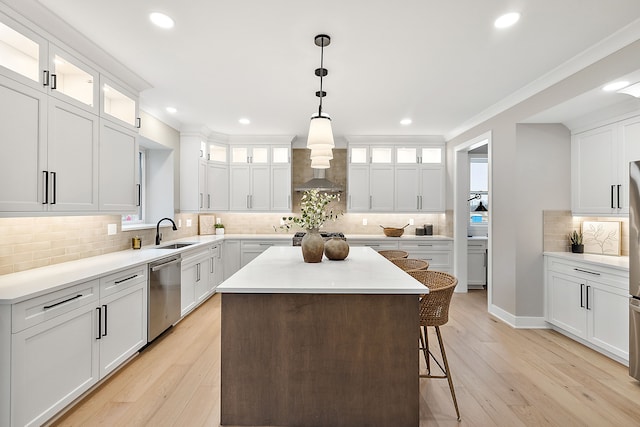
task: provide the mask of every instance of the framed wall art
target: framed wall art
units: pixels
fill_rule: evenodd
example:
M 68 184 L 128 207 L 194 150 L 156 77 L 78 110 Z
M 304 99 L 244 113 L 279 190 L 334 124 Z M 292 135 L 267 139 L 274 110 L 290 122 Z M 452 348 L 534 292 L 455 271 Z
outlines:
M 621 255 L 621 221 L 583 221 L 582 226 L 583 240 L 585 253 L 601 254 L 619 256 Z

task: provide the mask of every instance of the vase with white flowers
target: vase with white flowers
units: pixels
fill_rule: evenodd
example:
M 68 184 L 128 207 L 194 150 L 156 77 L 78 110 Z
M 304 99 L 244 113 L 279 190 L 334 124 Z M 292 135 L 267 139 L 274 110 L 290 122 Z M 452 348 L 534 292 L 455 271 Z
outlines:
M 339 194 L 333 194 L 321 193 L 315 189 L 304 191 L 301 200 L 301 216 L 296 216 L 282 217 L 283 225 L 280 227 L 288 230 L 294 226 L 300 227 L 306 231 L 301 243 L 303 257 L 305 262 L 314 263 L 321 262 L 324 249 L 324 241 L 319 233 L 319 229 L 323 226 L 326 221 L 335 221 L 342 213 L 342 211 L 338 211 L 331 204 L 335 201 L 339 201 Z

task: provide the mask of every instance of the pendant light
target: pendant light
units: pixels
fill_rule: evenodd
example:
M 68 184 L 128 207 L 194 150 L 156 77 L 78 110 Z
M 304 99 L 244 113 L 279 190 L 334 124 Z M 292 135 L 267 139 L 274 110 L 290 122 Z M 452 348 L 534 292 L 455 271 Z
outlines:
M 325 158 L 328 160 L 332 160 L 333 158 L 332 150 L 330 149 L 311 149 L 310 158 L 313 159 L 321 158 Z
M 311 168 L 329 168 L 328 164 L 329 160 L 326 155 L 326 150 L 330 150 L 335 146 L 333 137 L 330 117 L 322 112 L 322 101 L 326 94 L 323 90 L 323 77 L 328 74 L 328 70 L 324 68 L 323 59 L 323 55 L 324 47 L 330 45 L 330 36 L 322 34 L 315 37 L 315 44 L 321 48 L 321 67 L 315 70 L 315 75 L 320 77 L 320 90 L 316 92 L 316 96 L 320 98 L 318 113 L 313 115 L 311 118 L 308 136 L 307 147 L 312 150 L 311 156 L 312 160 Z M 324 153 L 321 157 L 325 160 L 320 161 L 320 156 L 317 162 L 312 162 L 316 157 L 321 155 L 318 153 Z

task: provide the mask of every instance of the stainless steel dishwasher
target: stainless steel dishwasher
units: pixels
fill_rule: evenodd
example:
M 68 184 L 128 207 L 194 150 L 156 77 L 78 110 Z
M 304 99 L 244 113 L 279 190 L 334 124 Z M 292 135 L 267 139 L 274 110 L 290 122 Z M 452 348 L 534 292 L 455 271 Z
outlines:
M 181 311 L 181 255 L 175 255 L 154 262 L 149 264 L 148 320 L 148 342 L 152 341 L 180 319 Z

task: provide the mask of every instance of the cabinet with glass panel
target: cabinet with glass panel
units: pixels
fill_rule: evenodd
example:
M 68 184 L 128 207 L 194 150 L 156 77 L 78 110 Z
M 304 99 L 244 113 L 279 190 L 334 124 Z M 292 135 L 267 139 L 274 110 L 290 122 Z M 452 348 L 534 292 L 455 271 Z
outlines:
M 445 184 L 444 149 L 444 144 L 435 143 L 431 145 L 404 145 L 395 147 L 396 158 L 395 169 L 395 211 L 402 212 L 443 212 L 445 208 L 444 188 Z
M 393 187 L 394 177 L 393 145 L 349 145 L 348 209 L 352 212 L 388 212 L 393 211 L 394 207 Z

